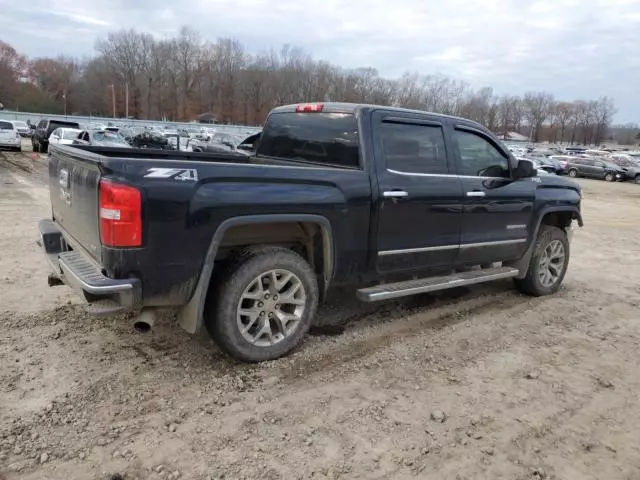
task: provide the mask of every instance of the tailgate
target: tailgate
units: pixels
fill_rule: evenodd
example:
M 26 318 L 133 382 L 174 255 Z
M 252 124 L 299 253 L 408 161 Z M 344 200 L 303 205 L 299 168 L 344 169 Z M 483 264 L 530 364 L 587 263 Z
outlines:
M 95 260 L 100 260 L 101 252 L 98 211 L 100 170 L 100 156 L 93 153 L 67 147 L 60 148 L 52 147 L 49 163 L 49 184 L 53 218 L 69 239 L 73 245 L 73 240 L 86 250 Z M 71 155 L 66 150 L 74 150 Z

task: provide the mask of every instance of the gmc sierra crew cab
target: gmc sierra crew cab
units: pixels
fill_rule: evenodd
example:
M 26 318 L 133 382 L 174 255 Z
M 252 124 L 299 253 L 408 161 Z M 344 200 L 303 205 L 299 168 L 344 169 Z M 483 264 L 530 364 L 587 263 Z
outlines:
M 359 300 L 373 302 L 512 277 L 518 290 L 537 297 L 558 291 L 568 266 L 573 221 L 582 226 L 580 187 L 567 178 L 537 175 L 529 161 L 515 159 L 497 138 L 481 125 L 465 119 L 400 108 L 340 103 L 314 103 L 279 107 L 270 112 L 253 153 L 205 153 L 52 145 L 49 166 L 52 218 L 40 221 L 41 244 L 53 268 L 49 285 L 69 284 L 84 297 L 92 313 L 104 315 L 127 311 L 138 312 L 139 325 L 148 325 L 158 308 L 177 308 L 180 325 L 193 334 L 204 325 L 221 349 L 241 361 L 253 362 L 274 359 L 292 350 L 308 331 L 319 303 L 335 286 L 355 286 Z

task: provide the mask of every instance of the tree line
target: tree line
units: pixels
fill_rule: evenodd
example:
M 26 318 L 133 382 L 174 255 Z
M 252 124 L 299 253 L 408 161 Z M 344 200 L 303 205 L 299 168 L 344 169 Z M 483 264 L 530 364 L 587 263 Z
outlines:
M 219 123 L 261 125 L 271 108 L 278 105 L 310 101 L 338 101 L 399 106 L 471 118 L 499 134 L 520 133 L 535 141 L 599 144 L 612 139 L 611 123 L 616 110 L 613 100 L 606 96 L 590 100 L 561 101 L 548 92 L 529 92 L 522 95 L 496 95 L 491 87 L 474 88 L 468 83 L 438 74 L 405 73 L 400 79 L 387 79 L 380 76 L 375 68 L 345 69 L 327 62 L 316 60 L 300 49 L 286 45 L 280 49 L 255 54 L 247 52 L 239 41 L 225 37 L 214 42 L 204 41 L 198 32 L 185 26 L 174 38 L 159 40 L 147 33 L 130 30 L 113 32 L 95 42 L 96 56 L 81 60 L 64 56 L 28 59 L 8 44 L 0 41 L 0 99 L 7 109 L 48 113 L 61 113 L 186 121 L 194 120 L 199 114 L 211 112 Z

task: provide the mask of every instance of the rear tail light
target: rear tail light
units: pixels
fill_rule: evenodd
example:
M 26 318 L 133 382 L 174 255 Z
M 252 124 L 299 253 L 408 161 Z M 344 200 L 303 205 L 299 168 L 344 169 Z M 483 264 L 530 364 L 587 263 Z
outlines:
M 297 113 L 310 112 L 322 112 L 324 104 L 320 103 L 314 103 L 312 104 L 301 104 L 297 105 L 296 110 Z
M 115 247 L 137 247 L 142 245 L 141 192 L 137 189 L 127 185 L 117 183 L 106 179 L 101 179 L 99 187 L 99 202 L 100 236 L 101 242 L 104 246 Z

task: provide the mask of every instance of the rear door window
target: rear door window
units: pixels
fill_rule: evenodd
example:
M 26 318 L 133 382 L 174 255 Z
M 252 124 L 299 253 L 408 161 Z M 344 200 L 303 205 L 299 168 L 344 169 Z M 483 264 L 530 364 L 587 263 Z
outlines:
M 359 168 L 359 142 L 356 118 L 353 114 L 320 112 L 302 113 L 287 112 L 271 114 L 264 129 L 258 149 L 257 156 L 265 156 L 316 164 L 322 164 L 330 166 L 355 168 Z
M 389 170 L 406 173 L 423 174 L 449 174 L 443 131 L 441 126 L 437 126 L 399 122 L 383 121 L 380 127 L 379 132 L 382 142 L 386 167 Z
M 13 130 L 14 128 L 13 124 L 9 122 L 4 121 L 0 121 L 0 130 Z

